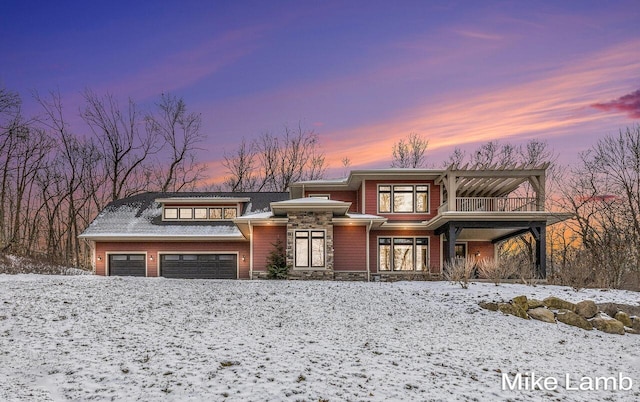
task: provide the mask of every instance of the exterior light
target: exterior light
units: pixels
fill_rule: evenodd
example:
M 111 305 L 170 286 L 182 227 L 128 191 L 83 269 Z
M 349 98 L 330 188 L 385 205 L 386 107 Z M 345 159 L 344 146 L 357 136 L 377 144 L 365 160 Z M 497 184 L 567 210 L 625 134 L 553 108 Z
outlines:
M 153 255 L 150 255 L 149 258 L 152 262 L 153 260 Z
M 242 261 L 244 262 L 246 260 L 246 256 L 244 255 L 242 255 Z
M 479 250 L 478 249 L 475 253 L 475 257 L 480 257 L 481 254 Z
M 101 261 L 102 259 L 101 255 L 100 257 L 99 255 L 97 258 L 98 261 Z

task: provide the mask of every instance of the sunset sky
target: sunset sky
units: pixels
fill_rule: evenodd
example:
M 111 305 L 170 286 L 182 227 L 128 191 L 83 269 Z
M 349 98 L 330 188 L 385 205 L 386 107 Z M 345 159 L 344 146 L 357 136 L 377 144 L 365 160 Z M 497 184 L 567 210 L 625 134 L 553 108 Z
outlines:
M 164 91 L 183 97 L 190 109 L 201 113 L 208 140 L 200 159 L 209 163 L 212 178 L 225 174 L 220 162 L 224 150 L 233 151 L 241 137 L 249 139 L 267 131 L 278 133 L 284 125 L 302 125 L 318 132 L 334 177 L 340 171 L 340 159 L 350 157 L 353 168 L 389 167 L 392 143 L 414 131 L 430 140 L 428 160 L 438 167 L 456 145 L 468 149 L 493 139 L 520 144 L 532 138 L 545 140 L 561 155 L 561 162 L 571 163 L 599 138 L 640 122 L 640 1 L 181 1 L 4 1 L 0 7 L 0 85 L 23 95 L 25 113 L 37 112 L 30 92 L 59 90 L 73 129 L 76 133 L 86 129 L 78 115 L 82 89 L 89 88 L 100 94 L 111 93 L 124 103 L 129 96 L 144 107 L 150 107 Z

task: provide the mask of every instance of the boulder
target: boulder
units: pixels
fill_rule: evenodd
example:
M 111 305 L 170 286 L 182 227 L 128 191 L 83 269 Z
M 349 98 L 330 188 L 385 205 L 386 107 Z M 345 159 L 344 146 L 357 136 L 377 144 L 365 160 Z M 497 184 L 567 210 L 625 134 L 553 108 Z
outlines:
M 498 310 L 505 314 L 512 315 L 525 319 L 529 319 L 529 318 L 525 310 L 524 310 L 520 307 L 516 305 L 508 303 L 499 303 L 498 306 Z
M 618 320 L 607 317 L 599 316 L 591 320 L 592 325 L 597 329 L 603 332 L 613 334 L 617 334 L 624 335 L 625 333 L 624 324 Z
M 586 330 L 590 330 L 594 327 L 591 323 L 581 316 L 577 314 L 572 311 L 565 309 L 560 309 L 557 314 L 556 317 L 558 321 L 563 323 L 581 328 Z
M 535 299 L 528 299 L 527 301 L 528 309 L 533 309 L 541 307 L 544 307 L 544 303 L 542 301 Z
M 614 318 L 619 321 L 623 323 L 624 326 L 632 328 L 633 324 L 628 314 L 622 311 L 620 311 L 615 314 Z
M 554 313 L 550 310 L 544 307 L 538 307 L 533 309 L 528 310 L 527 313 L 531 318 L 545 322 L 552 323 L 556 323 L 555 317 Z
M 615 317 L 615 316 L 619 310 L 620 311 L 617 304 L 613 303 L 603 303 L 598 306 L 600 310 L 611 317 Z
M 637 317 L 632 317 L 632 326 L 631 326 L 634 330 L 639 331 L 640 331 L 640 317 L 635 316 Z
M 543 302 L 545 306 L 551 309 L 561 309 L 568 310 L 575 313 L 576 306 L 575 304 L 561 299 L 557 297 L 551 296 L 544 299 Z
M 585 300 L 577 303 L 575 312 L 584 318 L 589 319 L 594 317 L 598 313 L 598 309 L 594 301 L 589 300 Z
M 518 306 L 525 311 L 527 311 L 529 307 L 528 306 L 527 297 L 523 295 L 515 297 L 511 301 L 513 305 L 517 305 Z
M 640 330 L 638 330 L 631 328 L 625 327 L 625 332 L 629 334 L 631 334 L 640 335 Z
M 485 302 L 483 301 L 478 303 L 481 308 L 486 309 L 492 311 L 498 311 L 498 303 L 492 302 Z

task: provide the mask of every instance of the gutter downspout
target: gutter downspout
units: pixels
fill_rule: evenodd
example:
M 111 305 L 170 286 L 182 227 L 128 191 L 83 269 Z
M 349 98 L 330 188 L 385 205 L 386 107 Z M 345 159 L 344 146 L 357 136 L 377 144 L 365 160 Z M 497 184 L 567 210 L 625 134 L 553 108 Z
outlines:
M 368 227 L 367 225 L 366 240 L 366 255 L 367 277 L 367 282 L 371 282 L 370 271 L 370 231 L 372 227 L 373 221 L 374 220 L 370 220 Z
M 254 255 L 253 246 L 253 230 L 250 219 L 248 220 L 250 239 L 250 254 L 249 259 L 250 266 L 249 273 L 250 275 L 249 280 L 253 279 L 253 253 Z

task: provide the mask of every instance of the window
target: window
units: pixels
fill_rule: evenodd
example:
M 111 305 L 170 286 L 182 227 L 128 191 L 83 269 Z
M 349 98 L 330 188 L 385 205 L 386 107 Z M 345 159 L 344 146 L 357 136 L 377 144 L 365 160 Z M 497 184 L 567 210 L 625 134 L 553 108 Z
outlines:
M 313 268 L 325 268 L 325 232 L 323 231 L 309 230 L 311 231 L 295 231 L 295 267 L 304 268 L 312 267 Z
M 236 208 L 224 208 L 224 219 L 235 219 L 237 214 L 237 212 Z
M 421 271 L 427 269 L 429 260 L 428 245 L 428 238 L 422 238 L 400 237 L 395 238 L 387 237 L 381 237 L 379 240 L 379 267 L 380 271 Z
M 193 209 L 191 208 L 180 208 L 179 211 L 179 218 L 182 219 L 192 219 L 193 217 Z
M 454 248 L 455 250 L 455 258 L 458 259 L 462 259 L 466 258 L 467 254 L 466 250 L 467 246 L 465 243 L 456 243 Z
M 194 219 L 202 220 L 207 219 L 207 209 L 205 208 L 194 208 Z
M 429 209 L 429 186 L 423 185 L 382 185 L 378 187 L 378 211 L 381 213 L 428 213 Z
M 237 207 L 216 207 L 212 208 L 200 207 L 165 207 L 163 210 L 163 219 L 168 220 L 202 220 L 200 221 L 209 220 L 231 220 L 237 217 Z
M 164 211 L 164 219 L 177 219 L 178 217 L 178 209 L 176 208 L 165 208 Z
M 212 219 L 222 219 L 222 208 L 210 208 L 209 211 L 209 218 Z

